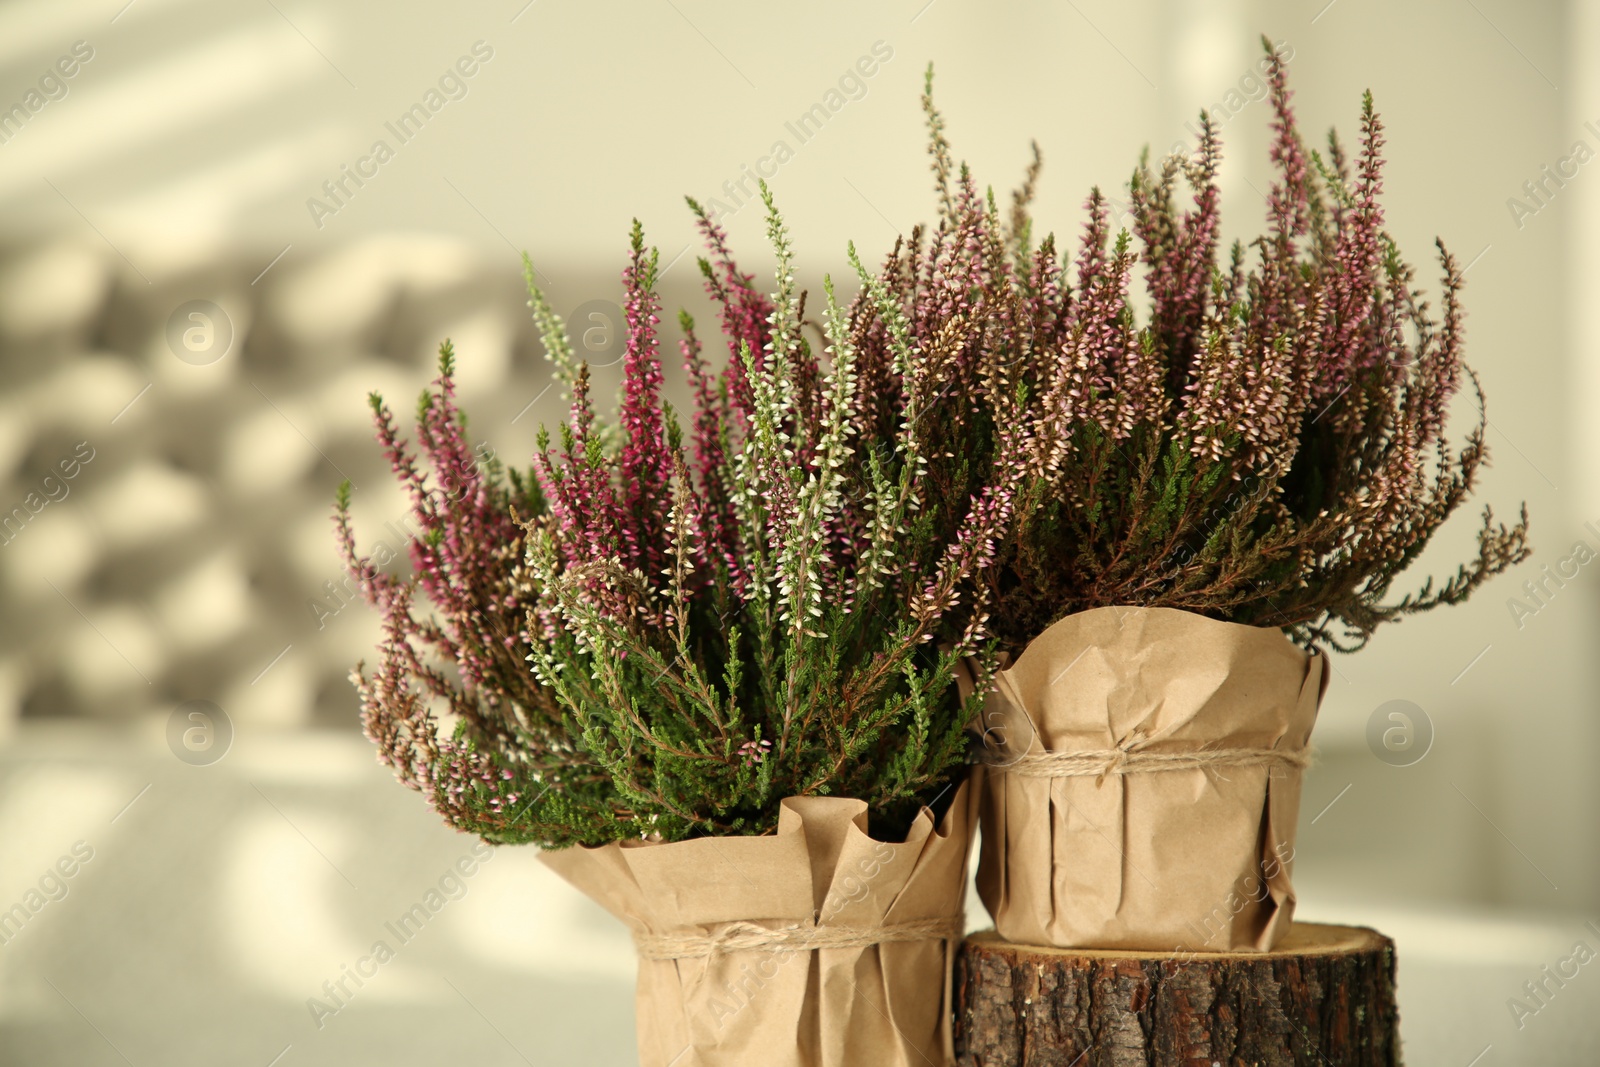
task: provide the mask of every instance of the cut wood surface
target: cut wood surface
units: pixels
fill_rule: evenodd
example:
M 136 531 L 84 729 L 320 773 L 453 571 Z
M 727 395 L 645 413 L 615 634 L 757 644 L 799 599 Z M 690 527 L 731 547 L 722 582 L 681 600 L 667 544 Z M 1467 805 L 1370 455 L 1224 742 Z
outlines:
M 1345 1067 L 1389 1067 L 1400 1063 L 1393 942 L 1369 928 L 1296 923 L 1272 953 L 1171 953 L 1122 950 L 1061 949 L 1010 944 L 990 931 L 969 936 L 958 959 L 955 1028 L 960 1067 L 1287 1067 L 1300 1064 Z

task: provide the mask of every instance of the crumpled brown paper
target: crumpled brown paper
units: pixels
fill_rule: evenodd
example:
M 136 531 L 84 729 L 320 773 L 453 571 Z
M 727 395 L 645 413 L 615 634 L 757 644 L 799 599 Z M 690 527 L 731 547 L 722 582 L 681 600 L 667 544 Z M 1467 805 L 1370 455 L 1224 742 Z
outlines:
M 861 800 L 819 797 L 785 799 L 775 836 L 699 838 L 675 843 L 624 842 L 543 852 L 542 861 L 631 927 L 641 951 L 635 1006 L 642 1067 L 941 1067 L 954 1059 L 950 1033 L 950 978 L 961 929 L 968 856 L 976 818 L 976 789 L 964 781 L 938 826 L 925 808 L 902 843 L 878 842 L 868 832 L 867 804 Z M 779 944 L 747 948 L 766 929 Z M 887 941 L 850 945 L 882 935 Z M 813 940 L 832 947 L 806 947 Z
M 1296 901 L 1290 877 L 1305 750 L 1328 675 L 1327 655 L 1297 648 L 1279 630 L 1222 622 L 1175 609 L 1106 607 L 1065 617 L 1036 638 L 998 679 L 982 714 L 985 774 L 978 890 L 1002 938 L 1023 944 L 1193 952 L 1268 950 L 1289 927 Z M 1101 770 L 1048 778 L 1051 757 L 1040 753 L 1075 753 Z M 1139 753 L 1169 760 L 1136 762 Z

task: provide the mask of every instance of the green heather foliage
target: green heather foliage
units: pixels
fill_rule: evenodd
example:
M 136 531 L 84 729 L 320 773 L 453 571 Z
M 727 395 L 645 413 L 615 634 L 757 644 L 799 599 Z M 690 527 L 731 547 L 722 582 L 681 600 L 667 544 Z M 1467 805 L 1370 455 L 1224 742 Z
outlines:
M 1306 150 L 1295 127 L 1281 65 L 1271 58 L 1275 180 L 1262 237 L 1219 249 L 1218 139 L 1204 114 L 1199 152 L 1133 172 L 1133 232 L 1113 233 L 1098 189 L 1075 255 L 1032 236 L 1036 159 L 1006 216 L 953 159 L 929 87 L 925 99 L 939 207 L 937 226 L 914 231 L 874 274 L 848 250 L 860 289 L 841 306 L 828 279 L 818 322 L 795 283 L 789 234 L 763 185 L 776 272 L 770 295 L 735 264 L 718 223 L 691 201 L 709 252 L 701 267 L 727 352 L 713 372 L 691 317 L 681 314 L 679 351 L 695 400 L 685 422 L 663 400 L 655 255 L 635 223 L 625 281 L 628 340 L 616 419 L 596 415 L 587 375 L 525 263 L 535 321 L 572 402 L 570 415 L 524 475 L 473 455 L 454 398 L 451 348 L 417 411 L 419 461 L 376 396 L 377 433 L 421 525 L 406 578 L 356 551 L 343 495 L 335 519 L 349 567 L 386 620 L 378 667 L 355 671 L 366 729 L 386 762 L 455 826 L 495 842 L 580 843 L 772 832 L 784 796 L 841 794 L 868 801 L 876 831 L 893 834 L 949 794 L 967 759 L 965 733 L 999 662 L 1066 614 L 1102 605 L 1164 606 L 1282 630 L 1297 640 L 1357 649 L 1380 623 L 1456 601 L 1527 555 L 1527 512 L 1509 528 L 1484 511 L 1477 555 L 1445 580 L 1390 599 L 1390 587 L 1471 491 L 1485 455 L 1483 414 L 1458 448 L 1443 436 L 1452 398 L 1473 375 L 1461 362 L 1460 270 L 1441 246 L 1443 305 L 1435 317 L 1381 221 L 1381 125 L 1367 100 L 1354 161 L 1331 136 L 1326 156 Z M 1135 275 L 1143 274 L 1149 305 L 1135 307 Z

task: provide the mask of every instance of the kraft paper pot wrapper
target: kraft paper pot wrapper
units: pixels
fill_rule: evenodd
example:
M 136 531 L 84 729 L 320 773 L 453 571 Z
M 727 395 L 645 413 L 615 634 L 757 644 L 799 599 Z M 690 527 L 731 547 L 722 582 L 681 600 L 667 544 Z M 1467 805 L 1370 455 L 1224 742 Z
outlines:
M 1001 937 L 1023 944 L 1163 951 L 1267 951 L 1290 926 L 1295 904 L 1291 867 L 1308 740 L 1328 677 L 1327 655 L 1298 648 L 1278 630 L 1217 621 L 1175 609 L 1106 607 L 1068 616 L 1041 633 L 998 678 L 983 710 L 982 842 L 977 887 Z
M 544 852 L 542 861 L 625 923 L 633 931 L 640 953 L 636 1006 L 642 1067 L 924 1067 L 952 1063 L 950 986 L 954 956 L 962 937 L 967 862 L 976 819 L 976 788 L 962 781 L 938 826 L 928 808 L 919 813 L 904 842 L 880 842 L 869 833 L 867 804 L 855 799 L 813 797 L 784 799 L 775 835 L 702 838 L 670 843 L 633 841 Z

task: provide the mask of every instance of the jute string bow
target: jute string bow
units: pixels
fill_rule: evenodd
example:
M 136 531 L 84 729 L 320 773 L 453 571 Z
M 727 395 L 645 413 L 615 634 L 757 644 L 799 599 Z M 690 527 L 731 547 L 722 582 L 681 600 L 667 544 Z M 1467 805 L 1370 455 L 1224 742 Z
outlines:
M 951 916 L 862 927 L 826 925 L 767 927 L 747 922 L 735 922 L 713 934 L 635 934 L 639 957 L 649 960 L 669 960 L 706 957 L 757 949 L 800 951 L 829 948 L 857 948 L 886 943 L 961 938 L 965 929 L 964 916 Z

